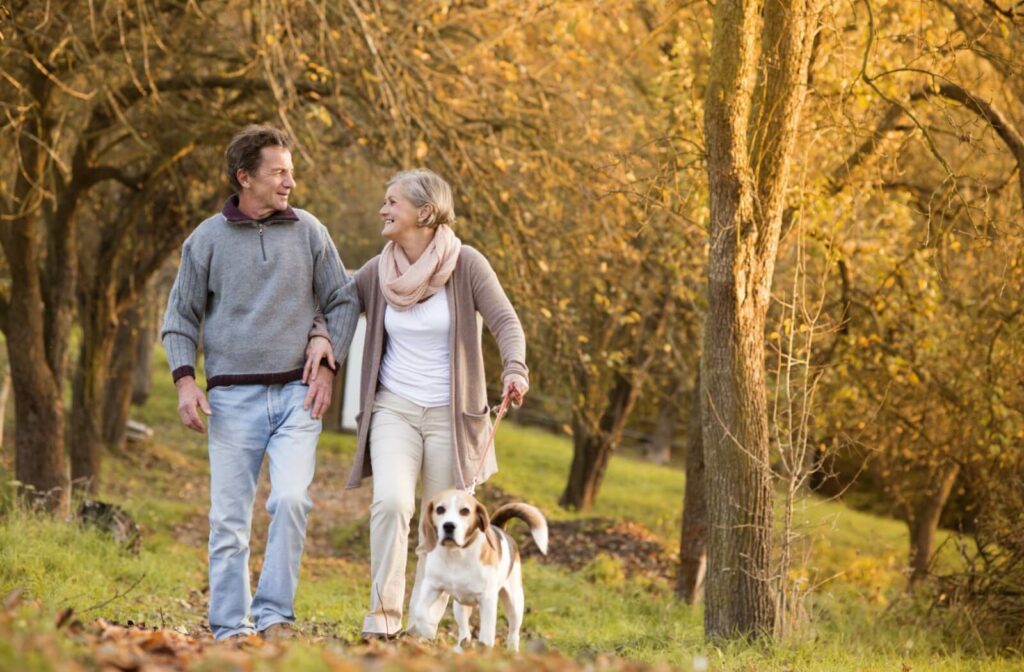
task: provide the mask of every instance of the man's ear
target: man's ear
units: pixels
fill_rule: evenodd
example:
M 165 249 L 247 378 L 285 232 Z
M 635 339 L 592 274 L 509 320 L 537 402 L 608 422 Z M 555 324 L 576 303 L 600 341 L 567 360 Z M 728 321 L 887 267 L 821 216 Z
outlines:
M 238 169 L 235 175 L 236 179 L 240 186 L 244 188 L 248 187 L 248 183 L 250 179 L 250 176 L 248 171 L 244 169 Z
M 432 501 L 421 511 L 420 530 L 420 535 L 425 547 L 427 554 L 436 548 L 437 542 L 437 531 L 433 520 L 434 504 Z

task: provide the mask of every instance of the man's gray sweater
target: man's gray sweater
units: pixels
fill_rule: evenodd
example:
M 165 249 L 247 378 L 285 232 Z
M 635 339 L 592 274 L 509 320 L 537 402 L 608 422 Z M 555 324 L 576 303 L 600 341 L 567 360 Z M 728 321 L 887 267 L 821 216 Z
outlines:
M 348 276 L 326 227 L 307 211 L 289 208 L 256 222 L 238 210 L 236 195 L 228 200 L 222 212 L 202 222 L 184 243 L 178 272 L 170 297 L 161 334 L 174 380 L 195 374 L 196 351 L 202 334 L 208 388 L 236 384 L 281 384 L 301 379 L 306 347 L 318 306 L 326 319 L 328 332 L 339 365 L 346 356 L 360 312 L 354 281 Z

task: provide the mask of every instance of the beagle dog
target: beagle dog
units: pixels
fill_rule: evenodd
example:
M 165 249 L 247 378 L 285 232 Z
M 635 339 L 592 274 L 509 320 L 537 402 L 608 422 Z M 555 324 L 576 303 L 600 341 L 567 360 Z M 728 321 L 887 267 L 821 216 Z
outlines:
M 423 559 L 425 566 L 417 603 L 410 605 L 409 634 L 434 639 L 438 623 L 431 616 L 431 607 L 446 593 L 456 600 L 453 609 L 458 628 L 458 650 L 473 637 L 468 622 L 474 606 L 480 609 L 479 641 L 489 647 L 494 647 L 498 600 L 502 601 L 508 624 L 507 647 L 518 652 L 520 630 L 524 612 L 524 598 L 520 557 L 516 543 L 502 528 L 511 518 L 519 518 L 529 525 L 534 542 L 542 553 L 546 555 L 548 543 L 548 527 L 542 512 L 526 503 L 514 503 L 501 506 L 490 518 L 484 506 L 468 493 L 460 490 L 448 490 L 434 497 L 421 513 L 421 533 L 427 552 Z

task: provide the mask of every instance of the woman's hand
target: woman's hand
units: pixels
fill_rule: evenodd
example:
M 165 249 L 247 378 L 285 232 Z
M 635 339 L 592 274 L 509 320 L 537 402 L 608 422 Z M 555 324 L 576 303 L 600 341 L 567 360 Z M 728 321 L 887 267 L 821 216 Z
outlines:
M 327 338 L 320 336 L 314 336 L 309 340 L 306 350 L 306 357 L 302 379 L 303 383 L 308 385 L 316 381 L 320 367 L 321 361 L 326 358 L 331 369 L 335 370 L 337 366 L 332 347 L 331 341 Z
M 503 389 L 504 387 L 503 397 L 510 397 L 512 408 L 518 408 L 522 405 L 523 399 L 529 389 L 529 384 L 525 377 L 518 374 L 508 374 L 503 381 Z

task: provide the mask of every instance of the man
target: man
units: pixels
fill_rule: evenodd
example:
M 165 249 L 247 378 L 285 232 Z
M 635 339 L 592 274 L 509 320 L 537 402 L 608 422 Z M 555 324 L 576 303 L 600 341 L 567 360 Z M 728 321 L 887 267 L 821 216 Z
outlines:
M 209 553 L 210 627 L 217 639 L 259 633 L 266 637 L 289 636 L 294 618 L 293 605 L 311 500 L 307 491 L 313 477 L 320 418 L 330 400 L 333 371 L 319 367 L 323 352 L 329 365 L 344 360 L 360 313 L 354 282 L 348 277 L 326 228 L 310 213 L 289 207 L 288 200 L 295 183 L 288 135 L 268 126 L 248 126 L 234 137 L 226 152 L 228 177 L 237 193 L 227 200 L 221 212 L 201 223 L 183 245 L 180 265 L 165 317 L 161 335 L 178 392 L 178 411 L 184 425 L 202 434 L 205 429 L 198 408 L 208 415 L 211 491 Z M 271 491 L 266 507 L 272 517 L 263 567 L 255 597 L 250 596 L 248 565 L 252 507 L 263 456 L 268 455 Z M 194 367 L 201 332 L 209 400 L 196 384 Z M 319 307 L 327 322 L 313 321 Z

